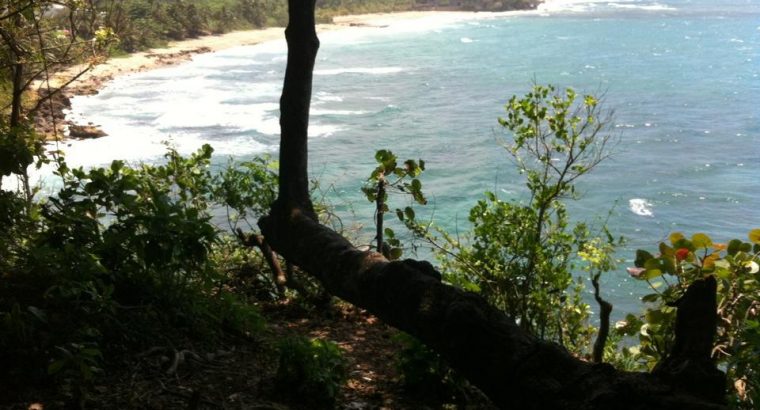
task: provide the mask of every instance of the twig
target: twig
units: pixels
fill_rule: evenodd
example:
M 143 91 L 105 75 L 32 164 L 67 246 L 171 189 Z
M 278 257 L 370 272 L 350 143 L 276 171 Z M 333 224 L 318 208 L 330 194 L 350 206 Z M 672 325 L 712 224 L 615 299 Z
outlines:
M 601 299 L 599 281 L 600 274 L 598 273 L 592 277 L 592 284 L 594 288 L 594 297 L 600 308 L 600 325 L 598 334 L 593 346 L 593 351 L 592 358 L 595 363 L 603 363 L 603 355 L 609 333 L 610 321 L 610 314 L 614 306 L 602 298 Z

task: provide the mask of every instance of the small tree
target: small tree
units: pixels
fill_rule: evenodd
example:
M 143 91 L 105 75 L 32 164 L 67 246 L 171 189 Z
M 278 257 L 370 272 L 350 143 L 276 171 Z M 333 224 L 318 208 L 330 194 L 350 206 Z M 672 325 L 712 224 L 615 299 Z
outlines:
M 410 159 L 405 160 L 402 167 L 398 167 L 397 158 L 390 150 L 380 150 L 374 155 L 378 165 L 373 171 L 362 189 L 368 201 L 375 203 L 376 207 L 375 219 L 376 227 L 376 250 L 391 260 L 399 259 L 402 253 L 401 243 L 395 236 L 395 232 L 390 228 L 384 228 L 384 214 L 389 212 L 388 201 L 388 192 L 409 195 L 418 204 L 425 205 L 427 201 L 422 191 L 422 184 L 417 177 L 425 170 L 425 162 L 421 158 L 417 161 Z M 414 210 L 408 206 L 403 209 L 398 208 L 394 211 L 401 221 L 408 220 L 414 220 Z
M 586 268 L 593 270 L 591 277 L 597 284 L 599 274 L 612 269 L 611 256 L 616 241 L 608 234 L 601 238 L 593 238 L 585 224 L 571 224 L 565 205 L 566 200 L 576 199 L 575 180 L 589 172 L 607 156 L 612 137 L 605 132 L 608 121 L 596 98 L 587 94 L 581 101 L 574 90 L 568 89 L 561 95 L 553 87 L 536 85 L 524 98 L 512 97 L 506 105 L 507 117 L 498 119 L 501 125 L 512 132 L 513 138 L 505 146 L 521 174 L 525 175 L 529 196 L 527 201 L 505 201 L 490 192 L 471 209 L 469 218 L 473 226 L 470 245 L 444 234 L 446 246 L 437 245 L 449 280 L 463 287 L 480 292 L 491 302 L 516 319 L 522 328 L 542 338 L 557 341 L 574 351 L 582 352 L 589 343 L 592 329 L 587 322 L 590 307 L 582 300 L 583 283 L 572 278 L 579 257 L 589 265 L 589 251 L 593 248 L 595 261 L 606 261 Z M 600 305 L 605 311 L 609 308 L 600 301 Z M 427 232 L 423 229 L 414 229 L 416 233 Z

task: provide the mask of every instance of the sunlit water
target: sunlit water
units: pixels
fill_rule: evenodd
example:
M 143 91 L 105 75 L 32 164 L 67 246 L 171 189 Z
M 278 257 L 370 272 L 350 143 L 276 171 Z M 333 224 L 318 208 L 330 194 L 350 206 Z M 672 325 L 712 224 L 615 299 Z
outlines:
M 661 1 L 589 2 L 571 1 L 558 3 L 531 14 L 450 21 L 434 18 L 384 29 L 354 29 L 324 34 L 316 68 L 310 132 L 310 170 L 330 190 L 327 194 L 345 220 L 372 225 L 372 207 L 361 197 L 360 186 L 373 167 L 374 150 L 387 147 L 403 158 L 424 158 L 429 166 L 422 180 L 436 222 L 452 231 L 466 232 L 468 210 L 486 189 L 504 198 L 524 198 L 524 184 L 498 142 L 508 136 L 495 121 L 510 95 L 526 93 L 533 81 L 604 94 L 604 105 L 615 110 L 613 133 L 621 138 L 614 154 L 579 185 L 584 198 L 570 207 L 575 219 L 593 222 L 613 211 L 608 222 L 614 234 L 626 236 L 629 243 L 619 256 L 630 259 L 635 248 L 652 248 L 671 231 L 706 232 L 718 240 L 745 236 L 748 230 L 760 224 L 760 1 Z M 191 63 L 118 78 L 96 96 L 74 98 L 72 115 L 102 126 L 110 136 L 97 140 L 72 142 L 65 148 L 71 165 L 103 165 L 116 158 L 138 161 L 157 161 L 166 150 L 161 141 L 169 141 L 187 154 L 205 143 L 213 144 L 220 165 L 230 156 L 243 159 L 264 152 L 276 154 L 278 139 L 278 103 L 285 63 L 284 41 L 196 56 Z M 634 310 L 645 287 L 629 279 L 623 268 L 605 277 L 605 291 L 621 310 Z

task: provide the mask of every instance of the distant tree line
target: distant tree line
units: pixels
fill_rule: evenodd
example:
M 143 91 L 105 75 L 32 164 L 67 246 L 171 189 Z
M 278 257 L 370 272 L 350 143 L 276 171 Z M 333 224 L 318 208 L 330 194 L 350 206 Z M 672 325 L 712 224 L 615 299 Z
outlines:
M 92 35 L 86 31 L 93 26 L 111 27 L 120 40 L 118 50 L 130 52 L 160 45 L 167 41 L 196 37 L 205 34 L 216 34 L 235 30 L 287 25 L 287 9 L 285 1 L 268 0 L 88 0 L 93 10 L 97 10 L 80 35 L 87 37 Z M 319 22 L 331 22 L 332 17 L 338 15 L 415 10 L 450 10 L 495 11 L 534 8 L 539 2 L 535 0 L 317 0 L 317 18 Z

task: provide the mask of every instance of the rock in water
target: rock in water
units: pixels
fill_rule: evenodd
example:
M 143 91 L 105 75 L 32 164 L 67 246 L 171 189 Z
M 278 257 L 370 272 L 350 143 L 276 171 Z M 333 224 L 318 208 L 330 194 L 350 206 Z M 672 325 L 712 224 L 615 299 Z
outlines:
M 68 126 L 69 130 L 69 138 L 84 139 L 98 138 L 108 135 L 104 131 L 97 126 L 91 125 L 76 125 L 72 124 Z

